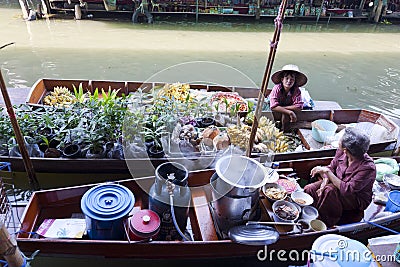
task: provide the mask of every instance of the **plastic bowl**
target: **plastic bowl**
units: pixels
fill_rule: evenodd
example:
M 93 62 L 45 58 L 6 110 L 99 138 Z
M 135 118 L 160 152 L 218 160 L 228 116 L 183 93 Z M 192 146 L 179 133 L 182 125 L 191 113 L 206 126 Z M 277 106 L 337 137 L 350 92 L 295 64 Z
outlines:
M 262 191 L 267 198 L 270 202 L 271 203 L 273 203 L 278 200 L 282 200 L 286 198 L 287 197 L 287 193 L 285 189 L 281 186 L 275 183 L 267 183 L 267 184 L 263 186 Z M 270 193 L 268 194 L 269 189 L 271 189 L 272 188 L 276 189 L 282 192 L 281 197 L 277 197 L 279 196 L 277 195 L 276 194 L 277 198 L 272 197 Z
M 311 205 L 313 202 L 313 198 L 308 194 L 302 191 L 296 191 L 291 194 L 291 198 L 294 202 L 302 207 Z
M 334 136 L 338 127 L 337 124 L 332 121 L 323 119 L 319 119 L 312 122 L 312 138 L 319 142 L 324 143 L 328 137 L 330 137 Z
M 310 220 L 317 219 L 319 215 L 319 214 L 318 210 L 315 207 L 311 206 L 304 206 L 302 210 L 302 214 L 301 218 L 307 220 L 312 221 Z

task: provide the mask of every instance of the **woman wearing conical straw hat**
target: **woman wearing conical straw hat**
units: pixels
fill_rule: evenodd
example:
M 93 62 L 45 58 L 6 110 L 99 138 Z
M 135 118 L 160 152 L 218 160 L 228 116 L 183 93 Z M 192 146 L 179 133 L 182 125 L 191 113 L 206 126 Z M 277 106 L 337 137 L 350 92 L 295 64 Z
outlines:
M 270 106 L 271 110 L 282 113 L 282 126 L 290 118 L 290 122 L 297 122 L 297 117 L 295 112 L 302 110 L 303 106 L 303 100 L 302 102 L 301 92 L 299 88 L 307 83 L 307 76 L 301 72 L 299 70 L 298 66 L 291 64 L 285 65 L 282 69 L 274 73 L 271 78 L 275 85 L 272 90 L 269 96 L 270 100 Z

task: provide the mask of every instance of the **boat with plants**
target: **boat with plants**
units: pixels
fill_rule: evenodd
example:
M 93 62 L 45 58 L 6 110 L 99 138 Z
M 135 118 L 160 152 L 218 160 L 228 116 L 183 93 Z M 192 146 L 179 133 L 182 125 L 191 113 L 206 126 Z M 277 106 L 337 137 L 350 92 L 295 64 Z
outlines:
M 20 249 L 25 253 L 30 253 L 40 249 L 40 256 L 126 258 L 145 258 L 150 259 L 173 258 L 215 258 L 248 256 L 255 258 L 268 244 L 268 251 L 293 250 L 301 252 L 310 248 L 318 237 L 327 234 L 338 234 L 361 241 L 386 234 L 387 229 L 400 230 L 400 214 L 392 209 L 385 211 L 385 205 L 378 201 L 378 195 L 390 190 L 384 183 L 376 181 L 374 187 L 374 200 L 366 210 L 362 221 L 349 224 L 336 225 L 332 228 L 312 231 L 301 225 L 297 219 L 311 213 L 304 214 L 310 203 L 303 202 L 301 208 L 293 202 L 296 193 L 301 195 L 301 187 L 308 183 L 310 171 L 314 166 L 328 164 L 332 158 L 305 159 L 280 162 L 277 169 L 268 168 L 254 159 L 237 155 L 229 155 L 219 159 L 215 169 L 188 172 L 186 166 L 174 162 L 164 163 L 157 168 L 154 176 L 137 179 L 131 179 L 113 182 L 38 191 L 34 192 L 24 212 L 22 219 L 21 228 L 16 237 Z M 269 193 L 272 184 L 284 186 L 286 192 L 282 197 L 297 208 L 295 219 L 283 221 L 276 218 L 276 213 L 272 209 L 279 199 L 273 199 Z M 241 179 L 245 168 L 253 170 L 253 179 Z M 67 227 L 65 221 L 75 220 L 78 230 Z M 396 165 L 400 162 L 399 157 L 386 158 L 394 161 Z M 175 234 L 165 235 L 165 231 L 171 231 Z
M 83 80 L 39 79 L 33 87 L 27 98 L 27 104 L 15 108 L 20 127 L 25 139 L 31 161 L 43 188 L 62 186 L 127 178 L 149 176 L 155 167 L 166 161 L 178 161 L 191 162 L 194 170 L 212 168 L 216 158 L 233 149 L 244 150 L 249 138 L 253 117 L 254 104 L 257 100 L 260 89 L 229 86 L 198 84 Z M 345 109 L 335 110 L 327 109 L 317 110 L 304 110 L 299 113 L 297 122 L 280 125 L 280 114 L 268 111 L 268 100 L 265 105 L 257 132 L 251 157 L 260 157 L 263 161 L 272 154 L 275 161 L 334 156 L 335 142 L 344 127 L 360 127 L 373 134 L 369 153 L 385 152 L 388 156 L 393 153 L 397 140 L 399 128 L 392 120 L 383 114 L 363 109 Z M 0 118 L 2 151 L 0 157 L 0 161 L 10 163 L 13 177 L 24 176 L 25 168 L 17 146 L 9 118 L 3 113 Z M 318 120 L 333 122 L 336 127 L 334 131 L 330 131 L 330 138 L 320 139 L 314 135 L 320 131 L 312 124 Z M 55 174 L 64 174 L 69 177 L 58 182 Z M 3 172 L 4 177 L 10 176 L 9 172 Z

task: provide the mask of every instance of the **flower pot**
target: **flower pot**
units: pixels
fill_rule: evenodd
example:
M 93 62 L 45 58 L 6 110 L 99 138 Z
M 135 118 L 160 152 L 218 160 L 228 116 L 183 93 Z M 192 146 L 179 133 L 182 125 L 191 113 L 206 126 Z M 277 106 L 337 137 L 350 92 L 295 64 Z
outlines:
M 77 158 L 81 156 L 81 149 L 79 145 L 75 144 L 70 144 L 66 146 L 63 151 L 63 156 L 69 158 Z
M 103 147 L 97 151 L 95 151 L 92 149 L 88 149 L 85 156 L 87 158 L 104 158 L 106 154 L 106 150 L 105 147 Z
M 49 142 L 49 147 L 53 148 L 57 148 L 57 146 L 61 143 L 60 140 L 58 140 L 54 138 L 52 138 Z
M 36 130 L 36 134 L 38 134 L 38 135 L 46 137 L 48 139 L 50 139 L 54 137 L 54 133 L 52 128 L 48 127 L 41 127 L 43 128 L 39 128 Z
M 155 146 L 157 145 L 153 145 L 150 147 L 149 148 L 147 152 L 149 157 L 152 158 L 160 158 L 164 157 L 165 154 L 162 148 Z
M 54 148 L 47 148 L 44 153 L 44 157 L 47 158 L 58 158 L 61 156 L 61 152 L 58 149 Z
M 205 117 L 201 118 L 196 120 L 196 121 L 199 126 L 200 127 L 205 128 L 207 127 L 215 124 L 215 119 L 210 117 Z

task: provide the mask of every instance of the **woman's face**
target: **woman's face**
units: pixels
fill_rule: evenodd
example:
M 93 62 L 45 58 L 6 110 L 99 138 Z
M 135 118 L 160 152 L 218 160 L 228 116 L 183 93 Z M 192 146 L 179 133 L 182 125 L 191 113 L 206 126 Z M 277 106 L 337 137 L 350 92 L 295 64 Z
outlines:
M 282 83 L 286 91 L 287 91 L 291 88 L 292 88 L 295 83 L 295 74 L 291 73 L 288 74 L 287 74 L 281 79 L 282 81 Z

